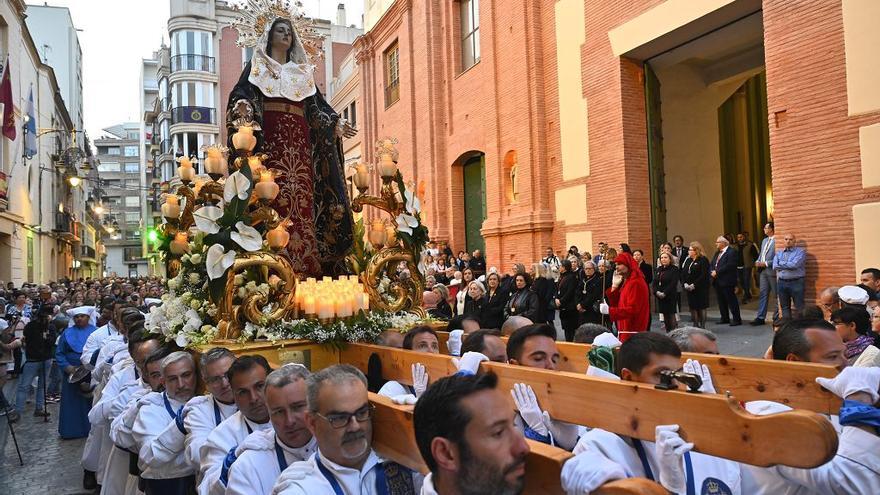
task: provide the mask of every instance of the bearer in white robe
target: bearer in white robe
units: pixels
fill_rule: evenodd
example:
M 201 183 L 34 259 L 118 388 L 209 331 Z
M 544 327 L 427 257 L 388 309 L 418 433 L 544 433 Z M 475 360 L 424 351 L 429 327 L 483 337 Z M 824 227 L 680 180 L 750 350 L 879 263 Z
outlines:
M 115 420 L 120 416 L 131 401 L 135 401 L 150 390 L 149 385 L 144 381 L 146 370 L 146 358 L 160 347 L 160 342 L 156 339 L 142 340 L 141 332 L 134 332 L 134 338 L 129 340 L 129 346 L 130 352 L 134 359 L 134 378 L 121 386 L 118 393 L 111 399 L 109 393 L 105 393 L 100 402 L 92 409 L 102 418 L 93 418 L 91 411 L 89 420 L 105 420 L 110 443 L 108 447 L 109 453 L 104 470 L 104 475 L 101 481 L 102 493 L 123 493 L 129 472 L 130 451 L 116 445 L 112 425 Z M 111 382 L 116 379 L 122 373 L 115 373 Z M 155 368 L 161 373 L 160 365 L 157 361 Z M 135 396 L 142 389 L 143 393 Z
M 118 334 L 117 328 L 113 321 L 116 316 L 116 310 L 122 303 L 114 302 L 107 305 L 109 308 L 102 304 L 102 310 L 110 309 L 111 319 L 104 325 L 96 329 L 88 338 L 84 344 L 81 359 L 82 364 L 89 369 L 94 369 L 94 364 L 92 361 L 95 357 L 95 352 L 100 350 L 104 342 L 108 337 Z
M 194 470 L 198 471 L 200 464 L 200 451 L 210 433 L 226 419 L 236 413 L 238 409 L 235 403 L 231 387 L 226 373 L 235 359 L 234 354 L 226 348 L 217 347 L 210 350 L 200 356 L 200 373 L 209 394 L 195 397 L 189 401 L 183 409 L 185 437 L 183 439 L 185 457 Z
M 293 463 L 306 460 L 316 451 L 316 443 L 305 423 L 305 416 L 307 408 L 306 381 L 309 371 L 302 365 L 288 364 L 272 372 L 267 378 L 265 392 L 266 401 L 274 431 L 270 430 L 254 432 L 245 439 L 236 451 L 237 460 L 230 466 L 226 495 L 270 495 L 280 473 Z
M 169 354 L 162 362 L 162 374 L 166 389 L 159 400 L 155 400 L 140 409 L 132 430 L 138 449 L 141 477 L 145 483 L 145 494 L 150 495 L 184 495 L 190 493 L 195 486 L 195 473 L 180 453 L 170 452 L 161 440 L 160 435 L 170 424 L 182 427 L 177 419 L 187 401 L 192 398 L 195 392 L 197 378 L 194 361 L 188 352 L 179 351 Z
M 309 376 L 307 382 L 309 399 L 309 410 L 306 416 L 308 428 L 316 438 L 318 449 L 307 461 L 295 463 L 282 472 L 273 490 L 273 494 L 292 495 L 339 494 L 356 494 L 367 495 L 386 493 L 389 485 L 399 486 L 406 485 L 407 491 L 416 492 L 421 489 L 422 476 L 392 462 L 386 462 L 372 450 L 372 421 L 373 407 L 368 400 L 367 381 L 363 374 L 352 366 L 343 364 L 331 366 Z
M 263 393 L 267 377 L 272 370 L 264 357 L 257 355 L 240 357 L 234 361 L 227 373 L 236 404 L 240 410 L 225 420 L 210 433 L 201 449 L 200 458 L 198 495 L 223 495 L 226 490 L 229 468 L 235 460 L 235 451 L 248 435 L 254 432 L 272 429 Z
M 378 392 L 381 395 L 393 398 L 397 396 L 412 394 L 417 398 L 424 392 L 428 384 L 428 376 L 422 364 L 417 363 L 412 366 L 413 386 L 407 385 L 392 380 L 385 383 Z M 408 331 L 403 337 L 403 349 L 427 353 L 439 354 L 439 341 L 436 332 L 429 326 L 418 326 Z
M 134 495 L 141 493 L 138 487 L 140 469 L 138 465 L 138 448 L 132 430 L 140 409 L 146 405 L 161 401 L 162 392 L 164 385 L 161 369 L 161 361 L 170 353 L 167 348 L 161 347 L 149 354 L 145 362 L 145 373 L 142 379 L 147 386 L 138 385 L 124 388 L 120 395 L 120 401 L 127 401 L 122 411 L 112 422 L 110 428 L 111 439 L 118 448 L 124 450 L 128 453 L 126 467 L 127 474 L 123 491 L 117 491 L 119 486 L 102 487 L 102 493 L 109 495 L 119 493 L 126 495 Z

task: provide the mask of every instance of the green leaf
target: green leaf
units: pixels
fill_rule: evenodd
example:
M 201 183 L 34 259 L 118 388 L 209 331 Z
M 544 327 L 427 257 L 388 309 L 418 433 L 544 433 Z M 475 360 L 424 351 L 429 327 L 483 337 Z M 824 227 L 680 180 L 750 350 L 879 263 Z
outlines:
M 222 276 L 215 279 L 209 281 L 209 292 L 211 300 L 215 304 L 219 305 L 225 293 L 226 284 L 227 276 L 229 269 L 227 269 Z

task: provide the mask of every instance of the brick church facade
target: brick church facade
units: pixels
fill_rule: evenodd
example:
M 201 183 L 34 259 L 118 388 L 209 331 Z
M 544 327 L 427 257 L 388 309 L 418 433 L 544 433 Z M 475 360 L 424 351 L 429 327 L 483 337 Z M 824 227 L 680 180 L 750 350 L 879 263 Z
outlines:
M 397 137 L 402 172 L 417 185 L 423 199 L 423 216 L 434 239 L 448 240 L 454 249 L 484 247 L 489 264 L 505 272 L 512 263 L 538 261 L 548 245 L 564 254 L 570 244 L 592 253 L 599 241 L 624 242 L 649 252 L 677 233 L 710 249 L 717 234 L 749 230 L 757 243 L 763 222 L 774 219 L 778 234 L 793 232 L 808 250 L 808 295 L 818 287 L 852 282 L 863 267 L 880 265 L 879 234 L 873 220 L 880 212 L 880 72 L 869 56 L 880 42 L 875 24 L 880 8 L 868 0 L 716 0 L 701 2 L 678 0 L 425 0 L 387 0 L 355 45 L 360 72 L 364 160 L 376 162 L 370 144 L 385 136 Z

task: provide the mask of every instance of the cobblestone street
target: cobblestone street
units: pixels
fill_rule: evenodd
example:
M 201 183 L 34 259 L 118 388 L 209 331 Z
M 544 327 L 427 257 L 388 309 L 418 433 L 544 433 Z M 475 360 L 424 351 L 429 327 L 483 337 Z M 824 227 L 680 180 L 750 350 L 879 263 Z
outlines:
M 24 468 L 20 464 L 5 416 L 0 419 L 0 495 L 22 495 L 51 494 L 70 495 L 91 493 L 82 489 L 82 469 L 80 465 L 80 458 L 85 439 L 61 441 L 57 431 L 58 404 L 48 404 L 51 415 L 48 422 L 44 422 L 43 418 L 33 417 L 33 401 L 26 407 L 21 419 L 13 425 L 24 463 Z M 4 395 L 12 401 L 17 381 L 10 381 L 4 388 Z

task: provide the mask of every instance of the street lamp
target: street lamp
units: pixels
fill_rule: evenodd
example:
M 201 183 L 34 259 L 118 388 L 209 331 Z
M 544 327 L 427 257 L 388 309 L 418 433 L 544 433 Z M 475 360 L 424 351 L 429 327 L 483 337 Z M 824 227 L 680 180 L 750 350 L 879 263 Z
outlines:
M 68 182 L 72 188 L 73 186 L 74 188 L 79 186 L 81 182 L 81 178 L 75 175 L 73 175 L 68 177 Z

